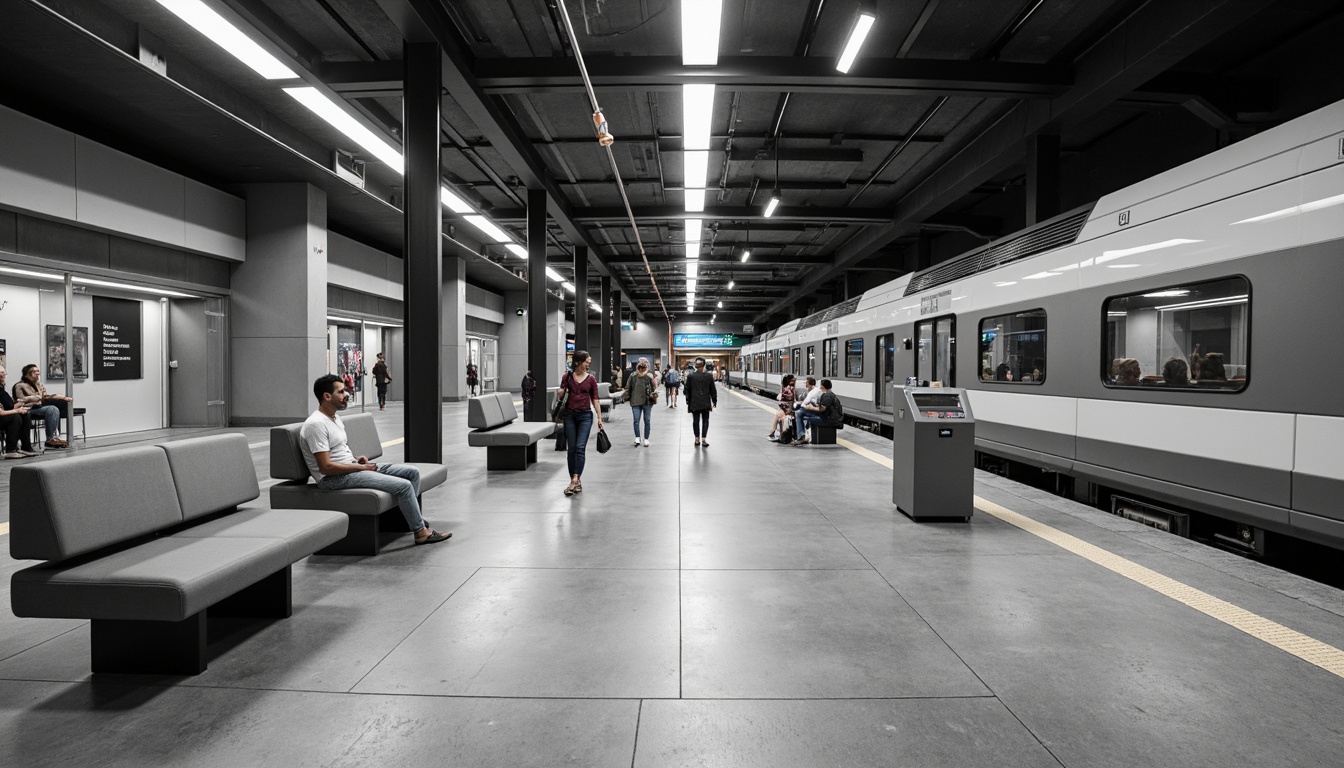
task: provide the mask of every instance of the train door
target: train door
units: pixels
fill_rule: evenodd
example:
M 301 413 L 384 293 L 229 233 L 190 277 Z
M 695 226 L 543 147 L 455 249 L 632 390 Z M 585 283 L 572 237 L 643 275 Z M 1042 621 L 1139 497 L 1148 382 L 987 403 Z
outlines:
M 940 386 L 955 387 L 955 316 L 947 316 L 933 320 L 920 321 L 916 326 L 916 336 L 918 345 L 916 357 L 916 377 L 922 381 L 939 382 Z
M 877 344 L 876 405 L 879 411 L 888 413 L 892 412 L 891 398 L 894 379 L 894 364 L 895 360 L 894 335 L 888 334 L 877 337 Z
M 808 376 L 815 376 L 815 346 L 810 344 L 807 348 L 806 365 L 806 369 L 805 374 Z
M 796 376 L 801 373 L 801 359 L 800 348 L 793 348 L 792 352 L 790 373 Z

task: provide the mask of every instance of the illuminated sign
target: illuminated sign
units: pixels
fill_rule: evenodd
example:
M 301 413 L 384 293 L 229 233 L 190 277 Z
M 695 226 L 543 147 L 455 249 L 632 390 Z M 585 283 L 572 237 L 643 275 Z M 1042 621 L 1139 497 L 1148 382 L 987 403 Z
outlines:
M 693 334 L 689 333 L 683 334 L 678 333 L 673 335 L 673 343 L 675 347 L 683 348 L 687 347 L 694 348 L 733 348 L 740 347 L 745 343 L 745 339 L 734 334 Z

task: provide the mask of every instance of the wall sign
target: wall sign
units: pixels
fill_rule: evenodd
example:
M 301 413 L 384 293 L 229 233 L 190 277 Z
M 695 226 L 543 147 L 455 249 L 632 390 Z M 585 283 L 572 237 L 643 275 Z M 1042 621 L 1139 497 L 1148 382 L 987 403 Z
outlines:
M 95 359 L 94 380 L 129 380 L 143 378 L 143 360 L 141 302 L 98 296 L 93 296 L 93 324 L 95 336 L 94 351 Z
M 673 335 L 673 343 L 675 347 L 708 348 L 734 348 L 741 347 L 745 342 L 745 338 L 732 334 L 679 333 Z
M 46 325 L 47 362 L 45 379 L 50 380 L 63 380 L 66 375 L 66 350 L 65 327 L 61 325 Z M 88 347 L 88 327 L 73 327 L 74 342 L 73 347 L 73 379 L 88 379 L 87 353 Z

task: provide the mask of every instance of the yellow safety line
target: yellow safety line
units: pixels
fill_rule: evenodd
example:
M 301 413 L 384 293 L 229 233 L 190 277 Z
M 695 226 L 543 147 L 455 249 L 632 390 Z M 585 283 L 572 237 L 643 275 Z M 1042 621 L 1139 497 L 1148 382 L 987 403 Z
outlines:
M 6 522 L 7 523 L 0 523 L 0 536 L 8 535 L 10 526 L 10 524 Z
M 1006 522 L 1213 618 L 1283 651 L 1344 678 L 1344 651 L 1147 568 L 1115 554 L 981 497 L 975 495 L 974 502 L 977 509 Z M 862 456 L 889 469 L 893 467 L 893 459 L 840 438 L 837 443 Z M 774 409 L 733 391 L 744 400 L 770 411 Z
M 400 444 L 405 442 L 405 438 L 401 437 L 386 442 L 382 442 L 381 445 L 384 448 Z

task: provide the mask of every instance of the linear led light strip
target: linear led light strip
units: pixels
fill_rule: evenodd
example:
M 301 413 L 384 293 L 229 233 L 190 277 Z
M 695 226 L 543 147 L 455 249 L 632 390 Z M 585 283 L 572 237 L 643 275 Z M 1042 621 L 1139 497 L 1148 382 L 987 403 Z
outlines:
M 687 213 L 704 211 L 708 174 L 708 158 L 715 88 L 713 83 L 683 84 L 683 120 L 684 206 Z M 717 66 L 723 0 L 681 0 L 683 66 Z M 686 256 L 688 260 L 687 311 L 693 311 L 695 302 L 696 273 L 688 262 L 699 257 L 700 219 L 689 219 L 687 223 Z
M 193 294 L 185 293 L 164 289 L 146 287 L 111 281 L 90 278 L 72 277 L 72 282 L 77 284 L 107 287 L 128 291 L 148 293 L 157 295 L 188 298 L 196 298 Z M 0 267 L 0 272 L 54 282 L 63 282 L 64 278 L 60 275 L 16 268 Z

